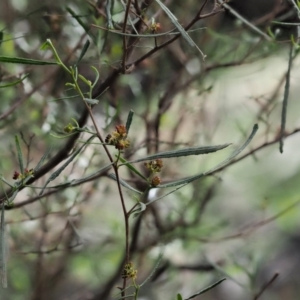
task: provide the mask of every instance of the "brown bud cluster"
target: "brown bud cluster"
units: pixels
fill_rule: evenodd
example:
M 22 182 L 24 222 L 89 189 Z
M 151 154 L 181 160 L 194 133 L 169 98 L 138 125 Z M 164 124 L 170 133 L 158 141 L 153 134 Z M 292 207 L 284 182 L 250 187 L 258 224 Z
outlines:
M 130 261 L 129 263 L 125 265 L 122 273 L 122 278 L 127 278 L 136 279 L 137 275 L 137 270 L 135 270 L 132 263 Z
M 159 185 L 161 182 L 161 180 L 159 176 L 154 176 L 151 181 L 151 186 L 155 187 Z
M 152 187 L 155 187 L 161 184 L 161 180 L 159 176 L 155 175 L 160 172 L 163 166 L 163 162 L 161 159 L 157 159 L 155 160 L 154 160 L 144 163 L 144 165 L 150 172 L 151 173 L 150 178 L 150 183 Z
M 144 163 L 145 167 L 150 171 L 153 173 L 156 173 L 160 172 L 163 166 L 163 161 L 161 159 L 158 159 Z
M 105 139 L 105 143 L 106 143 L 110 145 L 114 145 L 116 149 L 121 150 L 123 150 L 130 147 L 130 142 L 127 138 L 127 131 L 125 126 L 123 125 L 118 125 L 117 124 L 116 129 L 112 134 L 108 134 Z

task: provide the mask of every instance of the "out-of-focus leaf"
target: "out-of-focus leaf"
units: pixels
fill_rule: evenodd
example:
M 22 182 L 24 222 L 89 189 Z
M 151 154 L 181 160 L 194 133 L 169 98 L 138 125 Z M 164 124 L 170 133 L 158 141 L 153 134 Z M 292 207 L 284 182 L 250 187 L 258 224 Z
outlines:
M 73 153 L 70 157 L 59 169 L 52 173 L 46 182 L 41 192 L 40 191 L 40 195 L 42 195 L 45 189 L 49 183 L 58 177 L 61 173 L 75 158 L 83 149 L 83 148 L 87 146 L 90 141 L 95 137 L 93 136 L 89 138 L 86 143 L 82 144 L 84 145 L 82 146 Z
M 129 162 L 124 159 L 125 158 L 119 157 L 119 159 L 122 163 L 124 165 L 129 168 L 129 169 L 140 177 L 144 179 L 146 181 L 148 181 L 148 179 L 142 174 Z
M 24 79 L 28 77 L 29 74 L 25 74 L 27 75 L 23 75 L 25 76 L 11 83 L 5 84 L 6 85 L 1 85 L 0 88 L 5 88 L 13 86 L 18 84 L 24 80 Z
M 96 85 L 99 79 L 100 75 L 97 69 L 93 66 L 90 67 L 95 71 L 96 75 L 96 77 L 93 84 L 92 83 L 92 87 L 93 89 Z
M 66 9 L 78 23 L 79 23 L 86 33 L 88 33 L 89 29 L 89 26 L 83 22 L 79 16 L 69 7 L 66 8 Z
M 12 186 L 1 174 L 0 180 L 8 185 L 9 187 L 13 188 L 13 184 Z
M 255 124 L 250 135 L 244 144 L 239 148 L 235 151 L 233 153 L 230 157 L 222 162 L 212 169 L 206 172 L 205 175 L 209 175 L 220 169 L 225 166 L 230 162 L 239 154 L 246 148 L 251 141 L 255 135 L 258 129 L 258 125 L 256 124 Z
M 139 216 L 142 212 L 146 210 L 147 207 L 145 203 L 141 202 L 138 203 L 138 208 L 135 209 L 132 213 L 133 213 L 133 217 L 135 217 Z
M 162 253 L 161 253 L 158 258 L 158 260 L 156 264 L 155 265 L 155 266 L 148 277 L 144 280 L 142 284 L 140 284 L 140 288 L 141 287 L 149 281 L 154 274 L 157 269 L 159 266 L 159 265 L 161 262 L 163 256 Z
M 107 17 L 107 25 L 109 29 L 113 29 L 114 28 L 113 23 L 112 14 L 114 3 L 115 2 L 111 0 L 107 0 L 106 2 L 105 9 Z
M 218 281 L 206 288 L 197 293 L 196 293 L 188 298 L 184 299 L 187 300 L 189 300 L 194 298 L 198 296 L 199 295 L 203 294 L 210 290 L 221 283 L 225 280 L 227 279 L 225 278 L 222 279 Z
M 90 41 L 88 40 L 87 40 L 83 47 L 79 57 L 75 65 L 75 69 L 76 68 L 86 53 L 90 45 Z
M 289 57 L 288 70 L 286 75 L 286 79 L 284 93 L 284 97 L 282 106 L 281 121 L 280 140 L 279 147 L 280 153 L 283 153 L 284 139 L 285 130 L 286 120 L 287 108 L 289 95 L 290 83 L 290 77 L 292 65 L 293 57 L 293 49 L 294 47 L 291 43 L 290 48 Z
M 200 178 L 205 176 L 205 173 L 201 173 L 196 175 L 188 177 L 178 180 L 156 186 L 156 188 L 164 188 L 173 187 L 181 185 L 185 185 L 194 181 Z
M 44 153 L 42 157 L 36 166 L 34 170 L 35 171 L 39 170 L 39 169 L 42 165 L 50 153 L 51 149 L 48 150 Z
M 125 187 L 137 193 L 142 194 L 143 194 L 143 193 L 134 188 L 128 184 L 123 180 L 121 179 L 119 179 L 120 184 Z M 117 181 L 116 175 L 113 173 L 109 174 L 107 176 L 112 179 L 116 181 Z
M 4 37 L 3 31 L 0 31 L 0 47 L 3 41 L 3 35 Z
M 57 62 L 52 62 L 39 60 L 20 58 L 21 57 L 16 57 L 0 56 L 0 62 L 7 63 L 21 64 L 32 65 L 57 65 Z
M 126 127 L 127 135 L 128 135 L 132 121 L 134 113 L 133 109 L 132 111 L 131 109 L 128 114 L 128 115 L 126 123 Z
M 69 7 L 66 8 L 66 9 L 78 23 L 90 37 L 94 43 L 95 44 L 97 44 L 97 41 L 95 37 L 91 32 L 90 29 L 90 25 L 83 22 L 80 16 L 79 16 Z
M 19 140 L 18 136 L 16 134 L 15 138 L 15 142 L 17 151 L 18 158 L 21 174 L 24 175 L 24 166 L 22 153 Z

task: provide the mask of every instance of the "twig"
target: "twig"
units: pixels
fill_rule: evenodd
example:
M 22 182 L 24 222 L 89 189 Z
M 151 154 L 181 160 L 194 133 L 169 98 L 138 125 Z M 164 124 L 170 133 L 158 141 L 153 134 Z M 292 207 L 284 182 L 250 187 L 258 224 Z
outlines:
M 276 272 L 270 280 L 262 286 L 259 292 L 254 296 L 253 300 L 257 300 L 270 285 L 276 280 L 279 275 L 280 274 Z
M 123 73 L 127 72 L 126 71 L 126 67 L 127 53 L 127 43 L 125 35 L 123 38 L 123 54 L 122 65 Z M 131 2 L 131 0 L 128 0 L 125 13 L 123 24 L 123 30 L 122 28 L 123 33 L 126 33 L 127 22 L 129 15 L 130 8 Z
M 247 20 L 242 16 L 235 10 L 229 5 L 222 0 L 218 0 L 219 4 L 223 7 L 227 9 L 230 13 L 236 17 L 247 26 L 254 31 L 263 37 L 268 41 L 272 41 L 272 38 L 270 37 L 262 31 L 256 26 L 252 24 L 252 23 Z
M 280 153 L 283 153 L 284 137 L 286 121 L 287 109 L 289 95 L 290 85 L 290 77 L 292 65 L 293 57 L 293 49 L 294 47 L 292 43 L 291 42 L 289 56 L 288 70 L 286 75 L 286 79 L 284 93 L 284 97 L 282 106 L 281 121 L 280 138 L 279 143 L 279 147 Z

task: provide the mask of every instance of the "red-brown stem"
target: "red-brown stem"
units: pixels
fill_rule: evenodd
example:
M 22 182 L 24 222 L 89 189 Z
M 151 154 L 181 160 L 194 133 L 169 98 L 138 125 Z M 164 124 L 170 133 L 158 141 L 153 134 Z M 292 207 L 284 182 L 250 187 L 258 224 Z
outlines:
M 113 163 L 113 167 L 116 178 L 119 193 L 123 212 L 124 216 L 125 226 L 125 264 L 129 263 L 130 258 L 129 247 L 129 215 L 127 212 L 125 202 L 122 191 L 120 181 L 117 163 L 116 161 L 115 163 L 108 149 L 107 145 L 106 145 L 98 127 L 91 108 L 85 101 L 87 109 L 91 118 L 96 131 L 98 137 L 101 143 L 102 143 L 106 153 L 111 163 Z M 122 291 L 121 293 L 122 297 L 125 297 L 126 279 L 125 277 L 123 283 Z

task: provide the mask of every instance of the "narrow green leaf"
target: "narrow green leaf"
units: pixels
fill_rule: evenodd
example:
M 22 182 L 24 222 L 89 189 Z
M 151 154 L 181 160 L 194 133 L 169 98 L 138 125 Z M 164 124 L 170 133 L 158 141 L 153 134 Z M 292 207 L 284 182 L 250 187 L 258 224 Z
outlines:
M 107 176 L 106 171 L 107 171 L 112 167 L 112 163 L 87 176 L 79 179 L 73 179 L 69 181 L 64 182 L 59 184 L 46 187 L 46 188 L 50 189 L 68 187 L 72 187 L 80 185 L 83 183 L 95 180 L 95 179 L 100 177 L 100 173 L 102 173 L 103 176 Z M 38 189 L 42 189 L 45 187 L 41 187 L 35 186 L 31 188 Z
M 86 53 L 90 45 L 90 41 L 88 40 L 87 40 L 83 47 L 83 48 L 77 61 L 75 65 L 75 69 L 76 68 Z
M 173 187 L 181 185 L 185 185 L 203 177 L 207 174 L 203 173 L 201 173 L 196 175 L 188 177 L 178 180 L 163 184 L 158 185 L 156 188 L 166 188 Z
M 222 279 L 216 282 L 208 287 L 193 295 L 188 298 L 184 299 L 187 300 L 189 300 L 194 298 L 198 296 L 199 295 L 203 294 L 215 287 L 221 283 L 225 280 L 227 279 L 225 278 Z
M 181 295 L 182 294 L 177 294 L 177 300 L 183 300 L 183 299 Z
M 201 54 L 204 60 L 205 56 L 204 53 L 203 53 L 191 38 L 186 31 L 181 25 L 178 21 L 177 19 L 171 11 L 159 0 L 155 0 L 165 12 L 167 14 L 171 21 L 177 28 L 181 34 L 184 39 L 188 42 L 190 46 L 194 47 L 198 48 L 197 49 Z
M 66 8 L 66 9 L 78 23 L 79 23 L 86 33 L 88 33 L 89 29 L 89 26 L 83 22 L 82 21 L 80 17 L 81 16 L 79 16 L 69 7 Z
M 121 157 L 119 157 L 119 159 L 122 163 L 122 165 L 125 165 L 127 167 L 133 172 L 146 181 L 148 181 L 148 179 L 142 174 L 129 162 L 123 158 Z
M 49 101 L 49 102 L 53 102 L 57 101 L 66 100 L 73 98 L 77 98 L 80 96 L 76 95 L 72 95 L 74 96 L 68 96 L 57 98 L 50 100 Z
M 171 191 L 161 196 L 150 201 L 146 203 L 147 206 L 153 203 L 154 202 L 155 202 L 164 198 L 180 189 L 185 186 L 185 185 L 186 184 L 182 185 Z M 157 187 L 155 188 L 157 188 L 161 187 L 159 186 Z
M 140 288 L 141 287 L 149 281 L 154 274 L 157 269 L 159 266 L 161 262 L 163 256 L 162 252 L 159 256 L 157 261 L 153 269 L 149 275 L 143 282 L 144 283 L 140 284 Z
M 17 188 L 13 193 L 8 199 L 8 202 L 11 203 L 13 202 L 17 195 L 19 191 Z
M 3 288 L 7 288 L 7 278 L 6 259 L 6 248 L 5 229 L 5 219 L 4 215 L 5 211 L 5 205 L 3 201 L 2 203 L 1 216 L 0 235 L 0 267 L 2 286 Z
M 15 139 L 16 146 L 18 158 L 21 174 L 24 174 L 24 166 L 22 153 L 19 140 L 18 136 L 16 134 Z
M 106 3 L 105 8 L 107 19 L 107 25 L 109 29 L 113 29 L 114 28 L 113 23 L 112 14 L 114 3 L 115 2 L 111 0 L 107 0 Z
M 83 22 L 81 18 L 82 17 L 78 15 L 69 7 L 66 8 L 66 9 L 78 23 L 83 29 L 90 37 L 95 44 L 97 44 L 97 41 L 95 37 L 91 32 L 90 29 L 90 25 Z
M 39 195 L 42 195 L 45 189 L 50 182 L 56 179 L 67 166 L 72 162 L 83 149 L 85 147 L 86 147 L 89 142 L 93 139 L 94 139 L 94 136 L 93 136 L 89 138 L 86 143 L 85 143 L 71 155 L 69 159 L 57 170 L 53 173 L 52 173 L 46 182 L 42 190 Z
M 282 106 L 281 121 L 280 139 L 279 143 L 279 147 L 280 153 L 283 153 L 284 139 L 285 130 L 286 120 L 287 108 L 289 95 L 290 83 L 290 77 L 292 65 L 293 57 L 293 46 L 291 43 L 290 47 L 289 58 L 288 66 L 288 70 L 286 75 L 286 79 L 284 93 L 284 97 Z
M 220 5 L 224 8 L 231 14 L 236 17 L 236 19 L 242 22 L 243 23 L 252 30 L 257 33 L 263 37 L 268 41 L 272 41 L 272 39 L 257 26 L 252 23 L 254 22 L 251 22 L 246 19 L 241 15 L 226 2 L 222 0 L 217 0 Z M 292 1 L 291 1 L 292 3 L 294 2 Z
M 182 35 L 190 45 L 190 46 L 194 46 L 194 43 L 190 37 L 184 29 L 180 24 L 174 14 L 159 0 L 154 0 L 158 3 L 168 16 L 173 24 L 174 24 Z
M 233 153 L 230 157 L 222 162 L 212 169 L 206 172 L 205 175 L 209 175 L 220 169 L 224 167 L 229 163 L 246 148 L 251 141 L 255 135 L 258 129 L 258 125 L 256 124 L 255 124 L 250 135 L 244 144 L 239 148 L 235 151 Z
M 93 180 L 101 173 L 105 173 L 107 171 L 112 167 L 113 163 L 108 164 L 110 165 L 106 165 L 106 166 L 101 168 L 92 174 L 88 175 L 85 177 L 75 180 L 74 179 L 71 183 L 72 186 L 80 185 L 79 184 Z
M 130 110 L 128 115 L 126 123 L 126 128 L 127 134 L 128 136 L 129 132 L 132 121 L 134 113 L 134 111 L 132 110 Z
M 38 171 L 39 169 L 42 165 L 50 153 L 51 149 L 51 148 L 49 149 L 45 152 L 40 160 L 34 169 L 34 171 Z
M 96 77 L 93 84 L 92 83 L 92 87 L 93 89 L 96 85 L 99 79 L 100 75 L 97 69 L 93 66 L 90 67 L 95 71 L 96 75 Z
M 50 45 L 48 38 L 39 48 L 40 50 L 44 50 L 43 51 L 48 49 L 51 48 Z
M 57 62 L 52 62 L 39 60 L 29 59 L 22 58 L 16 57 L 0 56 L 0 62 L 7 63 L 21 64 L 32 65 L 57 65 Z
M 13 188 L 13 185 L 12 185 L 4 178 L 2 174 L 1 175 L 0 180 L 6 184 L 11 188 Z
M 77 83 L 78 77 L 78 70 L 77 66 L 72 67 L 71 65 L 70 70 L 72 75 L 73 73 L 73 76 L 72 76 Z
M 29 76 L 29 74 L 25 74 L 27 75 L 23 75 L 25 76 L 11 83 L 9 83 L 5 85 L 1 85 L 0 88 L 5 88 L 13 86 L 18 84 L 23 81 L 23 80 Z
M 285 22 L 275 21 L 271 21 L 271 23 L 285 26 L 300 26 L 300 23 L 295 23 Z
M 139 159 L 127 162 L 130 163 L 135 163 L 150 160 L 168 158 L 178 157 L 185 156 L 194 155 L 207 154 L 215 152 L 223 149 L 229 146 L 231 144 L 225 144 L 221 145 L 213 146 L 195 147 L 177 150 L 168 151 L 155 154 Z
M 40 195 L 42 195 L 44 191 L 44 190 L 49 183 L 57 178 L 61 173 L 75 158 L 81 151 L 83 147 L 80 148 L 74 152 L 71 156 L 58 170 L 51 174 L 49 178 L 46 182 L 46 183 L 43 187 L 42 192 L 41 190 Z
M 125 180 L 119 179 L 120 184 L 125 187 L 139 194 L 143 194 L 143 193 L 134 188 L 124 181 Z M 117 181 L 116 175 L 113 173 L 109 174 L 107 176 L 112 179 L 116 181 Z
M 0 47 L 3 41 L 3 37 L 4 35 L 3 31 L 0 31 Z

